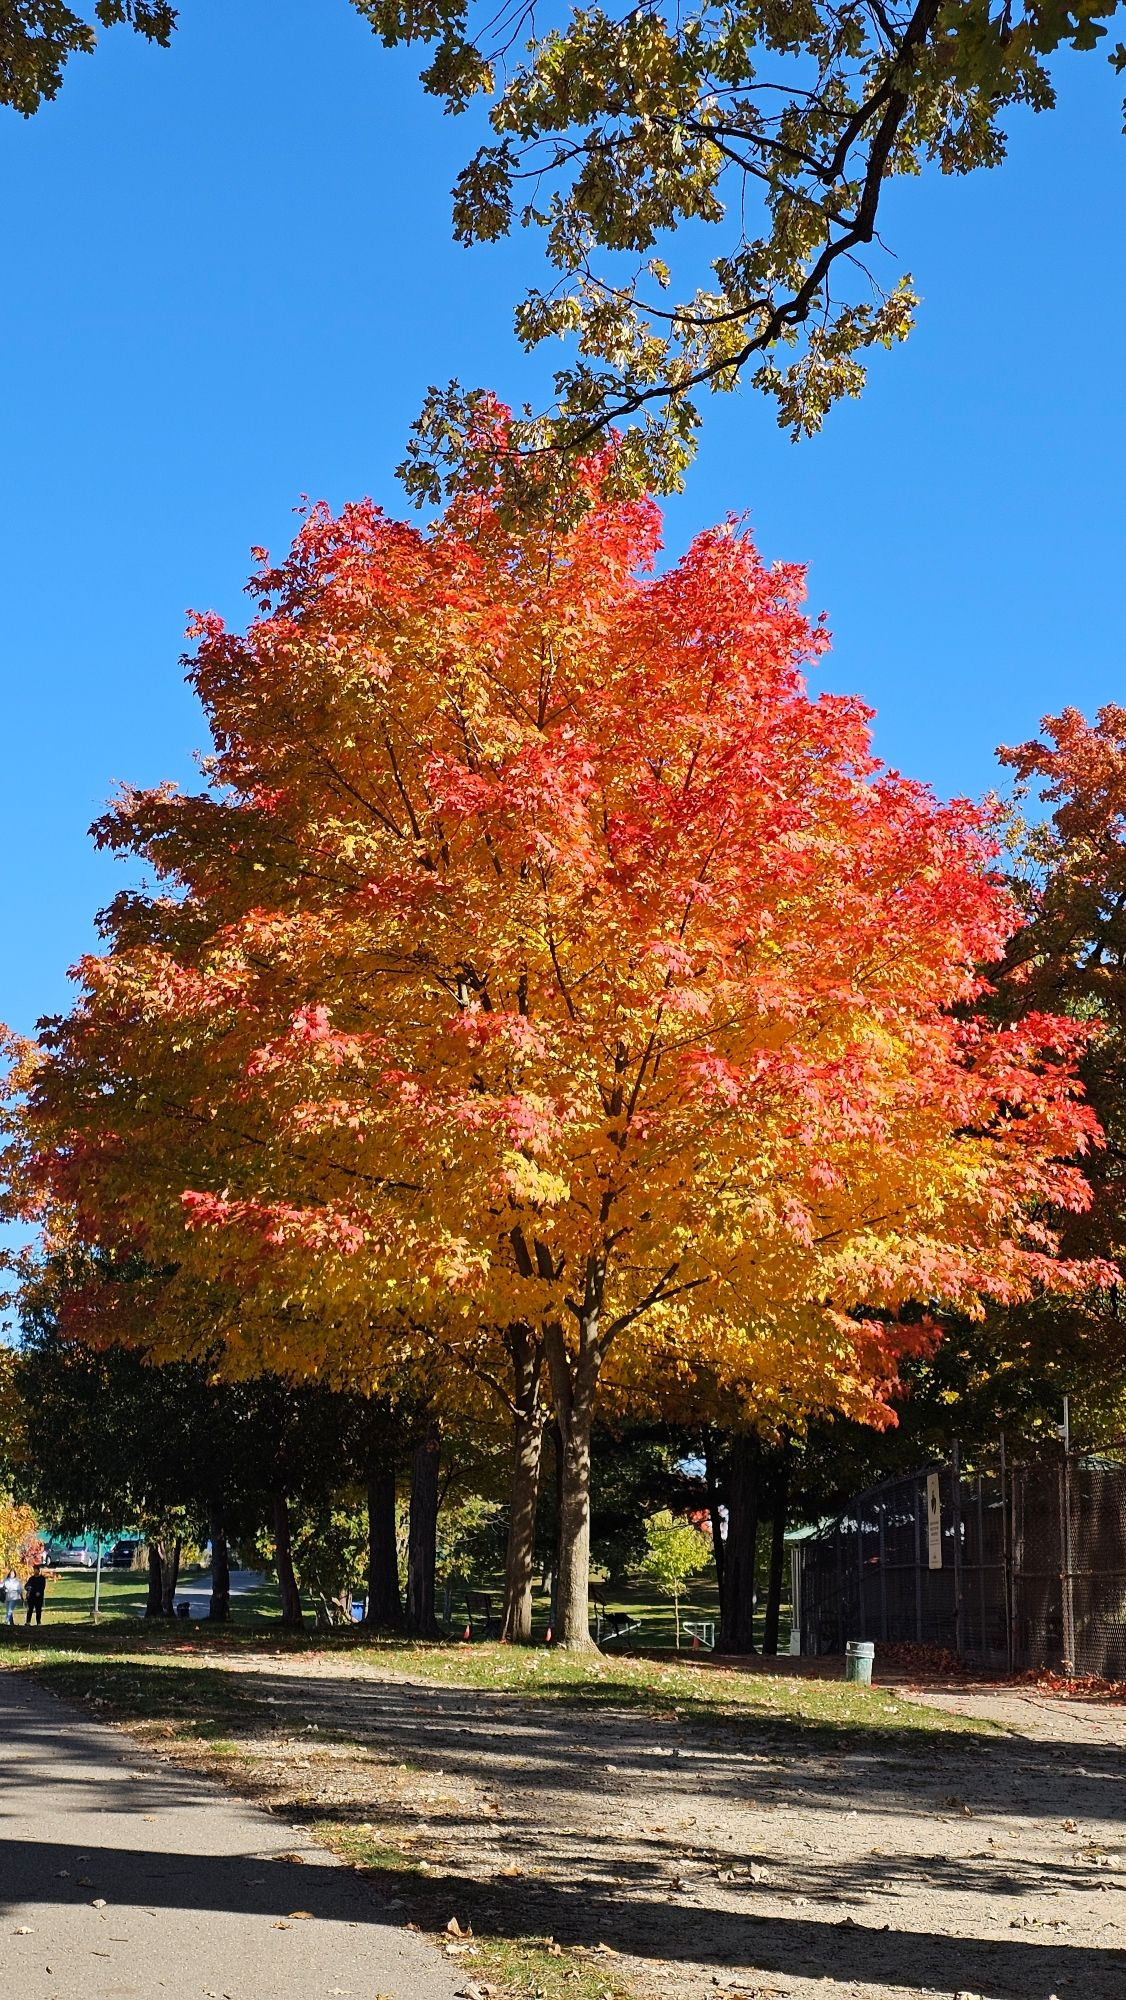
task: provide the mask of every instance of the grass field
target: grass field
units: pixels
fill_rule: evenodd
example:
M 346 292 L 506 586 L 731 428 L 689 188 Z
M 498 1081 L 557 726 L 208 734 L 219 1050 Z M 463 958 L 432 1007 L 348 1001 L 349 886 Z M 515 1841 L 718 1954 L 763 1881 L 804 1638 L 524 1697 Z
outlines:
M 676 1651 L 673 1605 L 643 1586 L 632 1584 L 606 1593 L 609 1608 L 628 1611 L 639 1627 L 623 1641 L 610 1641 L 606 1653 L 661 1650 Z M 93 1570 L 49 1571 L 45 1612 L 45 1629 L 93 1618 L 95 1577 Z M 147 1584 L 145 1572 L 102 1569 L 99 1613 L 103 1622 L 134 1621 L 144 1612 Z M 277 1625 L 279 1613 L 276 1591 L 270 1583 L 232 1600 L 232 1625 L 261 1634 Z M 710 1619 L 718 1625 L 719 1609 L 714 1580 L 705 1576 L 692 1583 L 681 1603 L 681 1620 Z M 451 1590 L 447 1623 L 444 1590 L 439 1590 L 439 1617 L 450 1638 L 460 1640 L 466 1625 L 465 1586 Z M 534 1606 L 535 1638 L 542 1640 L 547 1631 L 550 1607 L 546 1595 L 537 1591 Z M 201 1594 L 194 1572 L 182 1575 L 177 1596 Z M 788 1648 L 789 1609 L 784 1605 L 780 1633 L 780 1650 Z M 501 1580 L 490 1577 L 480 1587 L 491 1590 L 499 1605 Z M 693 1651 L 691 1638 L 685 1633 L 681 1640 L 684 1652 Z M 761 1612 L 757 1634 L 761 1639 Z
M 84 1619 L 93 1615 L 95 1571 L 82 1569 L 50 1570 L 45 1571 L 47 1579 L 44 1615 L 50 1621 Z M 142 1572 L 102 1569 L 100 1593 L 102 1613 L 107 1616 L 137 1615 L 145 1607 L 146 1577 Z
M 221 1734 L 254 1708 L 241 1671 L 254 1662 L 315 1663 L 314 1671 L 346 1677 L 353 1665 L 360 1674 L 407 1676 L 441 1687 L 486 1689 L 543 1702 L 646 1712 L 675 1711 L 678 1718 L 761 1725 L 834 1740 L 853 1731 L 907 1733 L 959 1730 L 959 1718 L 904 1704 L 895 1689 L 864 1688 L 839 1680 L 747 1669 L 692 1656 L 577 1655 L 548 1647 L 517 1648 L 490 1642 L 371 1640 L 359 1629 L 286 1634 L 272 1619 L 220 1626 L 139 1621 L 65 1624 L 28 1633 L 21 1627 L 0 1646 L 0 1665 L 31 1669 L 61 1693 L 92 1702 L 124 1720 L 170 1720 L 194 1736 Z
M 95 1571 L 80 1569 L 48 1570 L 44 1617 L 48 1623 L 86 1619 L 93 1615 L 95 1583 Z M 129 1570 L 113 1570 L 103 1567 L 100 1586 L 101 1615 L 108 1618 L 137 1617 L 143 1612 L 146 1598 L 147 1578 L 144 1572 Z M 24 1614 L 22 1605 L 17 1616 L 22 1620 Z
M 82 1569 L 47 1570 L 47 1588 L 44 1613 L 45 1626 L 90 1620 L 94 1613 L 95 1571 Z M 139 1570 L 116 1570 L 103 1567 L 100 1588 L 100 1618 L 108 1621 L 137 1619 L 144 1613 L 147 1593 L 147 1574 Z M 235 1600 L 237 1620 L 258 1623 L 277 1617 L 276 1593 L 269 1584 Z M 199 1596 L 198 1572 L 186 1570 L 181 1576 L 177 1594 Z M 17 1613 L 22 1624 L 24 1614 L 22 1605 Z

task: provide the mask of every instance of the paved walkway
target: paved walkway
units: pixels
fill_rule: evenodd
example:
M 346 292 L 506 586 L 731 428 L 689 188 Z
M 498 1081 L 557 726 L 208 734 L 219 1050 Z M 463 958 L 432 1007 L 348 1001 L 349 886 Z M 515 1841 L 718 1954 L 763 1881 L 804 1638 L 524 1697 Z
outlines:
M 0 1672 L 0 1956 L 6 1989 L 32 2000 L 320 2000 L 323 1995 L 365 2000 L 451 2000 L 463 1982 L 424 1939 L 402 1929 L 363 1881 L 301 1835 L 192 1775 L 161 1765 L 144 1769 L 134 1748 L 103 1726 L 89 1723 L 23 1678 Z

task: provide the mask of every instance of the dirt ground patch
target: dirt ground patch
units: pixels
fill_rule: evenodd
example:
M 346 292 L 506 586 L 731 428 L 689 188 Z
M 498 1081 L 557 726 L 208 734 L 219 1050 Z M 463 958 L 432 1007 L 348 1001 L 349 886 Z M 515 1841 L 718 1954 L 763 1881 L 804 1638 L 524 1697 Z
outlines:
M 891 1690 L 905 1723 L 869 1733 L 762 1712 L 700 1716 L 616 1706 L 612 1685 L 586 1703 L 424 1681 L 334 1656 L 207 1658 L 235 1681 L 256 1718 L 229 1743 L 205 1738 L 173 1752 L 227 1767 L 228 1782 L 349 1850 L 351 1841 L 402 1870 L 403 1913 L 437 1929 L 450 1917 L 484 1935 L 552 1937 L 561 1946 L 608 1947 L 605 1963 L 652 2000 L 711 2000 L 723 1993 L 810 2000 L 952 2000 L 1126 2000 L 1126 1801 L 1121 1778 L 1126 1709 L 991 1689 Z M 917 1701 L 1000 1728 L 918 1732 Z

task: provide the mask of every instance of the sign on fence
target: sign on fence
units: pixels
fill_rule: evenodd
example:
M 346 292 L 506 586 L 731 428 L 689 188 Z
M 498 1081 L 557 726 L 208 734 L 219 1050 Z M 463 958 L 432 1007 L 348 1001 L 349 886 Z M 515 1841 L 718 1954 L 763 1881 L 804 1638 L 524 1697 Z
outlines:
M 928 1566 L 932 1570 L 942 1569 L 942 1533 L 940 1476 L 936 1471 L 927 1475 L 926 1487 L 927 1503 Z

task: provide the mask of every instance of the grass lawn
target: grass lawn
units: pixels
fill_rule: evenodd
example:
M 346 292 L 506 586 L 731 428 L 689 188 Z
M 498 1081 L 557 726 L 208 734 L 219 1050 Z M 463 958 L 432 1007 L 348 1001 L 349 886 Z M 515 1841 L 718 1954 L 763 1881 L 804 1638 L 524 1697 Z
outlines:
M 47 1622 L 84 1620 L 92 1617 L 96 1572 L 92 1569 L 47 1569 L 44 1617 Z M 102 1568 L 100 1588 L 101 1615 L 107 1617 L 137 1616 L 144 1608 L 148 1579 L 143 1572 Z M 18 1615 L 22 1620 L 23 1610 L 21 1606 Z
M 44 1613 L 45 1627 L 92 1620 L 96 1574 L 92 1569 L 48 1569 Z M 147 1572 L 142 1570 L 122 1570 L 103 1567 L 100 1586 L 100 1618 L 104 1621 L 138 1620 L 143 1614 L 147 1596 Z M 257 1624 L 278 1617 L 276 1591 L 268 1584 L 235 1599 L 236 1618 Z M 199 1596 L 198 1571 L 182 1571 L 176 1596 Z M 24 1613 L 22 1605 L 17 1614 L 22 1625 Z
M 308 1660 L 318 1669 L 346 1675 L 351 1662 L 364 1674 L 404 1676 L 441 1686 L 484 1689 L 578 1707 L 632 1709 L 665 1717 L 778 1730 L 808 1743 L 856 1734 L 946 1733 L 967 1727 L 958 1716 L 904 1703 L 895 1690 L 707 1663 L 693 1659 L 570 1654 L 551 1648 L 518 1648 L 489 1643 L 371 1641 L 359 1632 L 289 1634 L 270 1627 L 140 1624 L 127 1633 L 120 1624 L 3 1634 L 0 1665 L 28 1669 L 66 1695 L 112 1710 L 115 1719 L 169 1719 L 204 1734 L 216 1706 L 238 1718 L 251 1699 L 240 1672 L 251 1664 Z
M 675 1625 L 673 1605 L 644 1584 L 630 1583 L 616 1590 L 603 1585 L 609 1610 L 625 1610 L 639 1625 L 624 1641 L 608 1641 L 607 1657 L 632 1651 L 666 1650 L 675 1655 Z M 49 1571 L 45 1607 L 45 1628 L 91 1619 L 93 1610 L 95 1576 L 92 1570 Z M 148 1582 L 144 1571 L 102 1569 L 100 1615 L 102 1621 L 136 1620 L 144 1611 Z M 262 1633 L 276 1628 L 280 1614 L 276 1590 L 272 1582 L 232 1599 L 232 1629 Z M 709 1619 L 718 1627 L 719 1607 L 714 1577 L 706 1575 L 692 1581 L 681 1602 L 681 1620 Z M 451 1638 L 459 1641 L 466 1625 L 465 1585 L 457 1585 L 449 1594 L 448 1632 Z M 550 1604 L 546 1594 L 536 1591 L 533 1609 L 535 1639 L 543 1640 L 549 1624 Z M 177 1596 L 199 1595 L 195 1573 L 182 1574 Z M 788 1649 L 790 1608 L 783 1605 L 780 1632 L 780 1651 Z M 498 1607 L 502 1592 L 501 1578 L 487 1578 L 479 1587 L 490 1590 Z M 446 1626 L 444 1589 L 438 1589 L 439 1618 Z M 694 1651 L 691 1636 L 682 1632 L 682 1650 L 689 1655 Z M 756 1636 L 761 1640 L 763 1613 L 760 1609 Z

